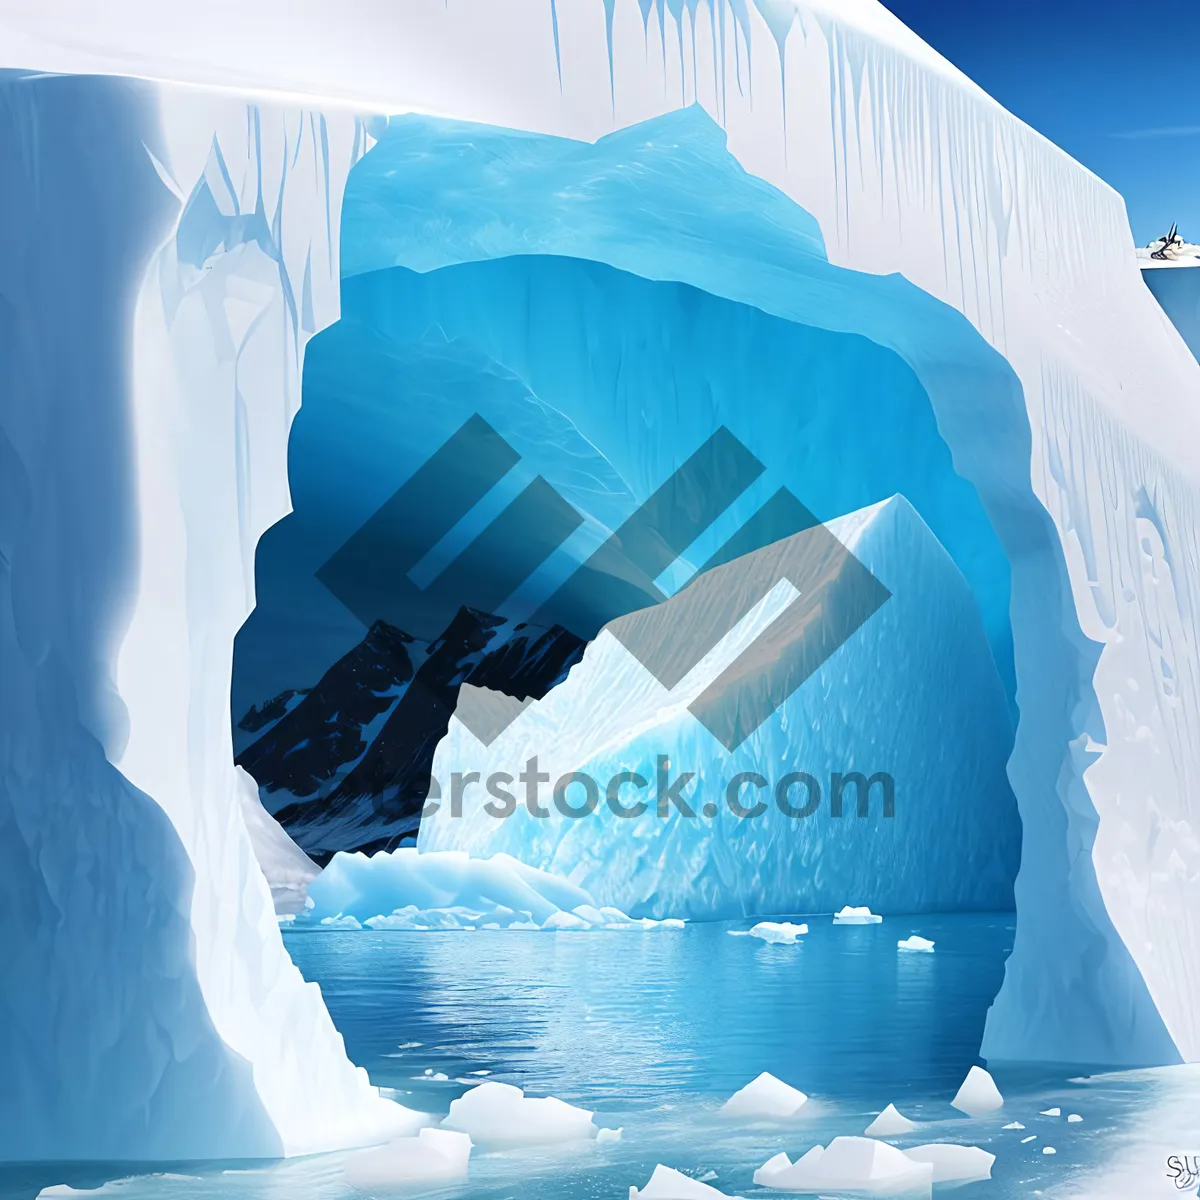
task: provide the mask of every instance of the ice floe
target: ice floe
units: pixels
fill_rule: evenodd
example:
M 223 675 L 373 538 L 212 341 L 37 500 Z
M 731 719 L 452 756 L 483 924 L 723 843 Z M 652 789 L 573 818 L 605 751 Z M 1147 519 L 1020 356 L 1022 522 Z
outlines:
M 646 1186 L 641 1189 L 631 1186 L 629 1192 L 629 1200 L 730 1200 L 723 1193 L 708 1184 L 699 1181 L 671 1168 L 658 1164 Z
M 836 1137 L 826 1147 L 814 1146 L 793 1164 L 784 1153 L 776 1155 L 754 1173 L 754 1182 L 760 1186 L 798 1192 L 852 1192 L 857 1195 L 876 1196 L 929 1195 L 934 1171 L 932 1163 L 915 1161 L 896 1148 L 884 1142 L 864 1137 Z
M 896 1109 L 894 1105 L 889 1103 L 887 1107 L 874 1119 L 864 1132 L 867 1137 L 885 1137 L 894 1136 L 908 1132 L 916 1128 L 916 1123 L 905 1117 Z
M 834 915 L 833 924 L 873 924 L 882 922 L 882 916 L 872 913 L 867 906 L 858 907 L 845 906 Z
M 898 949 L 902 951 L 929 952 L 933 952 L 935 947 L 935 942 L 931 940 L 926 939 L 914 934 L 908 938 L 897 942 Z
M 451 1103 L 449 1113 L 442 1123 L 443 1128 L 469 1134 L 473 1142 L 490 1147 L 506 1147 L 550 1144 L 596 1138 L 599 1132 L 592 1120 L 592 1112 L 575 1107 L 556 1098 L 529 1098 L 517 1086 L 489 1081 L 473 1088 Z
M 774 944 L 795 944 L 798 937 L 807 934 L 809 930 L 807 924 L 795 924 L 788 922 L 782 922 L 760 921 L 748 931 L 749 936 Z
M 796 1115 L 807 1101 L 807 1095 L 764 1071 L 750 1083 L 735 1093 L 725 1102 L 720 1111 L 722 1116 L 738 1118 L 760 1118 L 785 1120 Z
M 963 1184 L 990 1178 L 995 1156 L 979 1147 L 947 1143 L 931 1143 L 904 1150 L 905 1155 L 915 1162 L 931 1164 L 933 1172 L 932 1182 Z
M 440 1183 L 466 1182 L 468 1175 L 468 1163 L 473 1143 L 466 1133 L 424 1127 L 415 1137 L 402 1137 L 377 1148 L 352 1154 L 345 1160 L 344 1173 L 347 1181 L 355 1187 L 368 1190 Z

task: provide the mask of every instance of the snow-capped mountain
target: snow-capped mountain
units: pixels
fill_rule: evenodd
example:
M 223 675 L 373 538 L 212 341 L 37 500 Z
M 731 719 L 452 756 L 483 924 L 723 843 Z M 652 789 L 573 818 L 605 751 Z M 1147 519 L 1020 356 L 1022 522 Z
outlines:
M 263 805 L 313 859 L 324 864 L 337 851 L 390 849 L 416 834 L 435 749 L 445 733 L 463 682 L 522 700 L 543 697 L 580 658 L 584 643 L 565 629 L 514 623 L 464 606 L 437 640 L 423 643 L 382 620 L 375 622 L 359 644 L 332 665 L 312 688 L 288 690 L 249 711 L 240 719 L 240 730 L 258 735 L 238 753 L 236 762 L 257 781 Z

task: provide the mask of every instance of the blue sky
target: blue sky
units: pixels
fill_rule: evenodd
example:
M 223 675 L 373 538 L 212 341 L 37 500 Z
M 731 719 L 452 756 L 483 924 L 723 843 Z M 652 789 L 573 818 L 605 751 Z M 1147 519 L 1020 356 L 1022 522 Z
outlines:
M 1138 0 L 1137 4 L 1097 0 L 884 0 L 885 4 L 921 36 L 1013 112 L 1073 155 L 1125 195 L 1135 239 L 1141 245 L 1160 235 L 1176 219 L 1184 236 L 1200 242 L 1200 0 Z

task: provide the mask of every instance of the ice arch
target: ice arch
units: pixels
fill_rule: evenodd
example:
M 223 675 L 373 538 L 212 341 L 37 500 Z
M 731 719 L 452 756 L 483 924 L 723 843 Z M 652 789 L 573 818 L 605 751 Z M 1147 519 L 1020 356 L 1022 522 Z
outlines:
M 1165 1058 L 1200 1055 L 1197 980 L 1195 799 L 1200 738 L 1194 628 L 1198 563 L 1196 364 L 1165 330 L 1137 276 L 1124 208 L 1116 194 L 1005 112 L 872 2 L 664 5 L 661 25 L 632 4 L 604 4 L 558 4 L 555 24 L 541 2 L 369 4 L 350 20 L 343 5 L 305 11 L 303 28 L 285 0 L 170 8 L 129 0 L 103 8 L 73 0 L 51 6 L 0 9 L 5 64 L 47 71 L 126 74 L 259 91 L 253 102 L 157 87 L 135 138 L 158 149 L 165 185 L 141 175 L 152 194 L 207 192 L 227 226 L 206 248 L 219 264 L 214 302 L 177 324 L 179 343 L 118 307 L 141 364 L 157 359 L 175 420 L 153 430 L 154 405 L 131 403 L 128 377 L 119 384 L 137 452 L 138 484 L 199 536 L 124 573 L 128 633 L 122 647 L 88 637 L 70 672 L 87 679 L 86 661 L 106 663 L 128 715 L 130 758 L 101 738 L 108 760 L 166 811 L 195 868 L 192 969 L 219 1037 L 253 1064 L 253 1088 L 271 1117 L 263 1154 L 352 1140 L 377 1118 L 377 1102 L 350 1076 L 318 1001 L 282 965 L 277 933 L 240 909 L 212 864 L 220 849 L 231 851 L 238 899 L 265 897 L 233 812 L 226 687 L 233 632 L 249 607 L 249 562 L 256 537 L 286 506 L 282 457 L 303 340 L 334 317 L 338 207 L 358 128 L 339 100 L 373 111 L 419 111 L 591 139 L 697 99 L 728 130 L 732 155 L 814 214 L 835 263 L 881 274 L 897 272 L 961 313 L 1014 367 L 1029 422 L 1032 485 L 1067 559 L 1056 586 L 1039 592 L 1042 576 L 1013 573 L 1013 623 L 1034 632 L 1014 646 L 1020 706 L 1045 695 L 1046 715 L 1013 760 L 1027 837 L 1018 944 L 985 1041 L 985 1054 L 1050 1059 L 1086 1032 L 1088 1058 Z M 27 515 L 39 511 L 70 527 L 66 472 L 38 468 L 68 460 L 55 439 L 18 447 L 6 395 L 2 521 L 11 596 L 31 568 L 23 544 L 48 549 Z M 177 317 L 174 300 L 204 273 L 167 254 L 143 280 L 141 315 Z M 24 196 L 38 195 L 37 136 L 18 102 L 4 172 Z M 31 738 L 55 725 L 29 672 L 6 668 L 0 687 Z M 3 742 L 5 805 L 24 822 L 34 810 L 11 780 L 37 777 L 28 737 Z M 1107 955 L 1083 954 L 1064 970 L 1057 934 L 1062 910 L 1093 926 Z M 187 445 L 194 459 L 220 464 L 225 505 L 210 514 L 211 482 L 155 448 Z M 225 582 L 241 578 L 229 608 L 179 600 L 211 573 Z M 91 595 L 86 566 L 61 543 L 55 551 L 68 597 Z M 39 936 L 4 911 L 11 962 L 32 962 Z M 47 1047 L 22 1041 L 5 1074 L 58 1069 Z M 1065 637 L 1076 668 L 1052 697 L 1039 688 Z M 196 1112 L 219 1113 L 219 1087 L 209 1078 L 186 1089 Z M 286 1049 L 311 1024 L 322 1053 L 300 1064 Z M 1132 955 L 1137 981 L 1108 979 L 1120 941 Z M 119 421 L 80 448 L 86 460 L 109 455 Z M 158 1152 L 153 1138 L 135 1129 L 126 1142 L 130 1158 Z M 1066 909 L 1047 904 L 1038 880 L 1063 879 Z M 107 1034 L 96 1011 L 79 1007 L 89 1045 Z M 167 645 L 172 669 L 126 673 Z M 91 859 L 91 843 L 61 847 L 67 870 Z M 312 113 L 260 95 L 266 89 L 309 98 Z M 124 253 L 127 270 L 156 245 L 157 230 L 143 230 L 149 240 Z M 44 642 L 24 640 L 16 655 L 45 667 Z M 1033 772 L 1043 753 L 1060 755 L 1053 779 Z M 936 363 L 911 362 L 932 397 Z M 77 269 L 71 262 L 46 271 L 66 289 Z M 96 1079 L 88 1115 L 114 1099 Z M 103 211 L 106 233 L 139 210 Z M 216 1125 L 206 1127 L 212 1153 L 230 1152 Z M 1062 229 L 1086 226 L 1094 236 L 1063 244 Z M 1060 552 L 1035 539 L 1032 562 Z M 49 1154 L 68 1148 L 60 1121 Z M 341 1121 L 321 1123 L 334 1096 Z M 189 1038 L 197 1026 L 171 1010 Z

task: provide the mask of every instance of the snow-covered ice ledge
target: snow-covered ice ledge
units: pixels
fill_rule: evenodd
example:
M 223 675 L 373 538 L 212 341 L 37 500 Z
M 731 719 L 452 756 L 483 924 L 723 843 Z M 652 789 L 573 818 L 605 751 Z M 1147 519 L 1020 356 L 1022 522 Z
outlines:
M 345 174 L 366 143 L 359 111 L 418 111 L 590 139 L 696 99 L 728 129 L 731 152 L 819 219 L 833 262 L 863 271 L 898 272 L 963 313 L 1012 365 L 1023 386 L 1033 446 L 991 447 L 952 363 L 937 361 L 899 328 L 890 336 L 929 392 L 958 471 L 976 484 L 1013 562 L 1013 620 L 1022 721 L 1011 769 L 1025 830 L 1017 944 L 983 1044 L 986 1056 L 1147 1062 L 1200 1057 L 1200 929 L 1200 843 L 1193 832 L 1200 729 L 1195 633 L 1200 370 L 1142 287 L 1121 198 L 986 97 L 871 0 L 716 2 L 656 5 L 646 26 L 634 0 L 548 5 L 541 0 L 384 0 L 306 8 L 302 26 L 285 0 L 160 7 L 149 0 L 64 0 L 35 8 L 0 0 L 4 66 L 184 81 L 199 89 L 42 79 L 3 81 L 0 312 L 18 334 L 14 386 L 0 389 L 0 936 L 0 1074 L 27 1081 L 28 1108 L 0 1129 L 0 1157 L 153 1157 L 293 1153 L 370 1140 L 398 1119 L 349 1066 L 319 998 L 288 963 L 238 810 L 227 711 L 233 636 L 253 603 L 253 547 L 288 505 L 285 450 L 305 338 L 337 317 L 337 228 Z M 111 1095 L 118 1060 L 130 1093 Z M 1024 504 L 1031 477 L 1042 519 Z M 67 1058 L 85 1074 L 65 1081 Z

